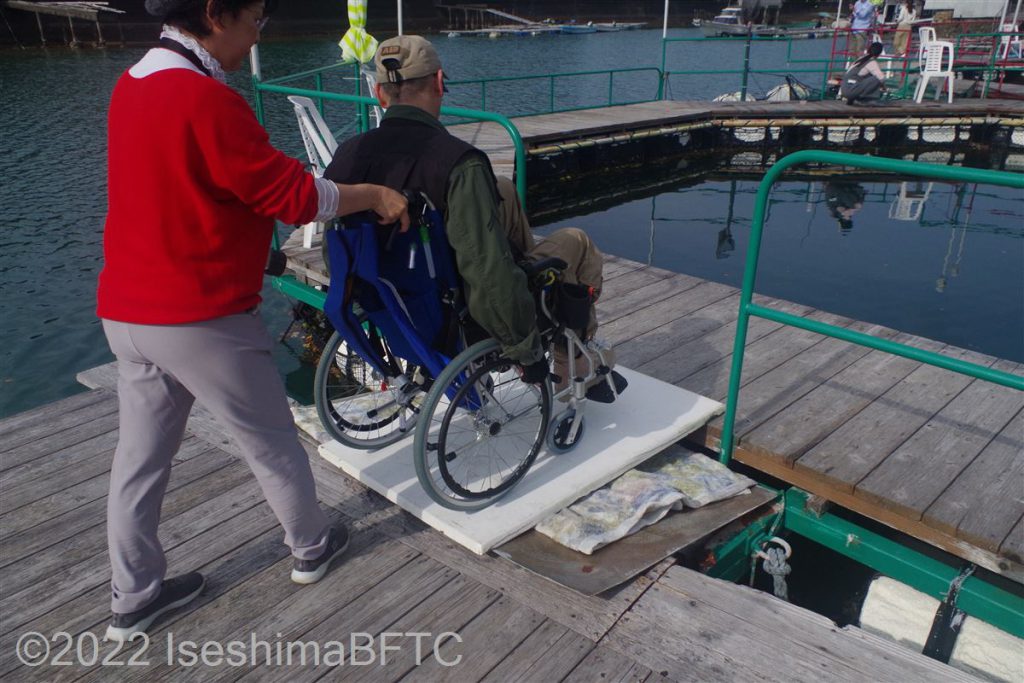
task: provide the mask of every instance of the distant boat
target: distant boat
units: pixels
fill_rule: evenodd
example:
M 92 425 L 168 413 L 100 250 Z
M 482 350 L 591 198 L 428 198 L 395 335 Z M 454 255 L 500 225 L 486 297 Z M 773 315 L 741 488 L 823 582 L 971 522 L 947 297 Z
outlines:
M 614 22 L 609 23 L 598 23 L 594 24 L 594 26 L 598 32 L 615 32 L 625 30 L 623 29 L 627 28 Z
M 598 28 L 592 24 L 584 25 L 569 24 L 567 25 L 561 25 L 559 28 L 561 33 L 568 34 L 588 34 L 597 32 Z
M 720 14 L 709 21 L 702 21 L 700 27 L 706 37 L 733 36 L 745 36 L 748 32 L 765 26 L 763 25 L 753 25 L 749 26 L 743 23 L 743 9 L 739 7 L 725 7 Z

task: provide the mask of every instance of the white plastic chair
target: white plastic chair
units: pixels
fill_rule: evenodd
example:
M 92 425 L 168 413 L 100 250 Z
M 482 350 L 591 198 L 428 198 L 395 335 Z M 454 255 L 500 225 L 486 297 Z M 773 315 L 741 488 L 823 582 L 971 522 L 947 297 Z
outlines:
M 920 76 L 915 94 L 915 102 L 920 103 L 923 99 L 930 78 L 941 78 L 946 80 L 948 95 L 948 102 L 953 103 L 953 88 L 954 74 L 953 70 L 954 54 L 954 47 L 952 43 L 947 41 L 931 41 L 924 47 Z M 942 89 L 941 82 L 936 91 L 936 101 L 940 97 Z
M 907 221 L 916 221 L 920 219 L 925 204 L 928 200 L 934 184 L 930 182 L 925 185 L 920 182 L 905 182 L 901 183 L 899 194 L 894 200 L 889 210 L 889 217 L 894 220 Z
M 1001 36 L 1000 41 L 999 54 L 999 58 L 1005 60 L 1011 55 L 1011 49 L 1015 57 L 1022 56 L 1022 44 L 1021 37 L 1017 32 L 1017 27 L 1011 23 L 1004 23 L 1000 29 L 1000 32 L 1006 34 Z
M 338 144 L 312 99 L 299 96 L 289 96 L 288 100 L 293 104 L 303 142 L 314 174 L 320 178 L 332 160 Z M 303 248 L 311 248 L 314 235 L 323 229 L 323 223 L 312 222 L 303 226 Z

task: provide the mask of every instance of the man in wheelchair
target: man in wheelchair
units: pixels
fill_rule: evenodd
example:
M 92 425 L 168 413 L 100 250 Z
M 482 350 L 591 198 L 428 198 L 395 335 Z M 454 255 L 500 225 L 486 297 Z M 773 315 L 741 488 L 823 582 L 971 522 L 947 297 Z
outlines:
M 319 415 L 330 436 L 352 449 L 380 449 L 414 434 L 412 454 L 418 480 L 434 503 L 467 512 L 490 505 L 523 478 L 545 444 L 549 453 L 564 453 L 577 446 L 583 435 L 586 401 L 612 402 L 627 383 L 615 370 L 612 350 L 593 339 L 597 326 L 593 305 L 601 290 L 603 256 L 583 231 L 565 228 L 536 243 L 510 180 L 495 178 L 486 154 L 451 135 L 438 121 L 445 86 L 441 63 L 431 43 L 414 35 L 384 41 L 376 55 L 377 97 L 387 110 L 379 128 L 342 143 L 325 173 L 327 179 L 349 183 L 375 183 L 408 193 L 412 229 L 382 228 L 372 220 L 350 221 L 326 233 L 332 278 L 325 309 L 336 330 L 321 359 L 314 387 Z
M 625 386 L 625 379 L 613 372 L 614 352 L 593 338 L 597 327 L 593 305 L 601 291 L 603 256 L 584 231 L 574 228 L 562 229 L 536 243 L 510 179 L 495 177 L 486 154 L 449 134 L 438 120 L 445 87 L 441 62 L 433 46 L 420 36 L 401 36 L 382 42 L 375 58 L 377 81 L 376 97 L 387 111 L 379 128 L 342 143 L 324 176 L 336 182 L 381 184 L 400 191 L 420 190 L 443 216 L 446 235 L 454 254 L 470 317 L 501 344 L 503 355 L 522 366 L 524 380 L 533 384 L 545 380 L 551 370 L 545 355 L 538 323 L 538 311 L 521 264 L 554 257 L 565 262 L 560 296 L 586 300 L 589 311 L 585 325 L 578 331 L 581 342 L 570 360 L 569 344 L 555 344 L 553 378 L 557 396 L 576 375 L 588 374 L 585 390 L 587 399 L 610 403 Z M 586 367 L 605 369 L 602 373 L 584 372 Z

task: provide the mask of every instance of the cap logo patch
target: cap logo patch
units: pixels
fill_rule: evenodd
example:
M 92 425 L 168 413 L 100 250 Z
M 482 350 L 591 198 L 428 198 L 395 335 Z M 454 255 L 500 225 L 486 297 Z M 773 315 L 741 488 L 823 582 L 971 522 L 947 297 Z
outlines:
M 397 45 L 392 45 L 390 46 L 386 46 L 381 49 L 381 56 L 395 55 L 401 53 L 401 47 Z

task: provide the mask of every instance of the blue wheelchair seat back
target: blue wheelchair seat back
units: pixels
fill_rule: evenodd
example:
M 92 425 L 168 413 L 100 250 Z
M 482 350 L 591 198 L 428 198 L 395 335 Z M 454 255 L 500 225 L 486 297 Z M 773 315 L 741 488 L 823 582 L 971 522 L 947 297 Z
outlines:
M 460 286 L 440 212 L 426 207 L 418 221 L 416 214 L 408 231 L 401 233 L 398 229 L 380 225 L 368 218 L 350 218 L 325 232 L 332 280 L 324 311 L 337 331 L 355 352 L 384 377 L 394 376 L 396 370 L 384 354 L 381 339 L 391 355 L 405 360 L 426 370 L 431 377 L 436 377 L 461 348 L 446 348 L 450 316 L 455 314 L 452 303 Z

